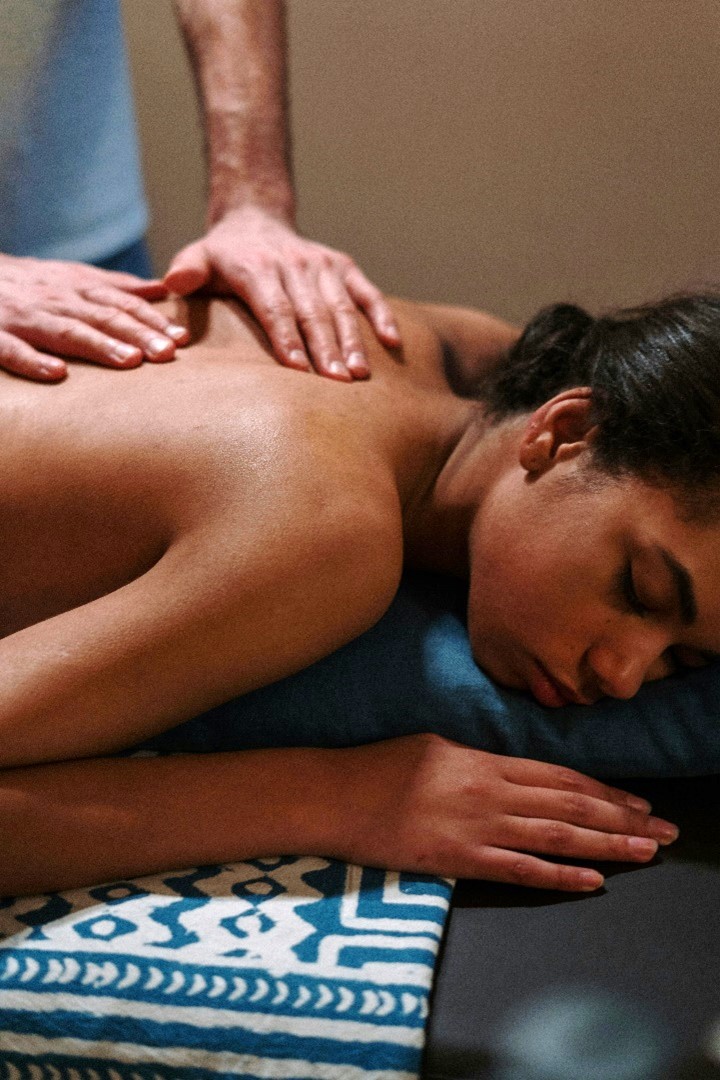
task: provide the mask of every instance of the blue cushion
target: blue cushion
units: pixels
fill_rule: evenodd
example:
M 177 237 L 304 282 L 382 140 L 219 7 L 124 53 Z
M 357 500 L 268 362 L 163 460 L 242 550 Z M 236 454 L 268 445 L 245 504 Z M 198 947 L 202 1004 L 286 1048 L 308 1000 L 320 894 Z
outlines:
M 605 700 L 596 705 L 546 709 L 520 693 L 502 689 L 488 679 L 474 664 L 464 623 L 465 589 L 450 579 L 423 575 L 406 577 L 390 610 L 374 628 L 328 657 L 292 677 L 229 702 L 144 744 L 162 751 L 207 751 L 292 745 L 338 747 L 360 744 L 412 733 L 432 731 L 468 745 L 494 752 L 565 764 L 592 775 L 666 777 L 720 773 L 720 663 L 647 685 L 632 701 Z

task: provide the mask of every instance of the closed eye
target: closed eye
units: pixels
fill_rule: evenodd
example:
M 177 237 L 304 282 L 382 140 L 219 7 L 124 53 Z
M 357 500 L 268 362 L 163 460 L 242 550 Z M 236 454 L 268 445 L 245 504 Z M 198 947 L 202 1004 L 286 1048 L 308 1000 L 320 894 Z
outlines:
M 614 592 L 619 605 L 622 610 L 629 611 L 643 618 L 653 613 L 651 609 L 641 600 L 636 591 L 633 576 L 631 560 L 627 560 L 615 584 Z

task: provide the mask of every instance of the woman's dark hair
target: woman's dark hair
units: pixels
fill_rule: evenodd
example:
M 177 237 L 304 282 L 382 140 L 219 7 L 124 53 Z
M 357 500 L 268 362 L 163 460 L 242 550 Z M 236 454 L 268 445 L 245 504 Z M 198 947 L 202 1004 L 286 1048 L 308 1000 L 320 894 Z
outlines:
M 720 295 L 684 295 L 595 318 L 577 306 L 562 303 L 543 310 L 531 321 L 501 367 L 482 384 L 478 393 L 496 419 L 535 409 L 564 389 L 588 385 L 593 391 L 593 419 L 600 427 L 594 446 L 593 463 L 611 475 L 632 474 L 658 486 L 671 486 L 697 514 L 715 504 L 720 490 Z

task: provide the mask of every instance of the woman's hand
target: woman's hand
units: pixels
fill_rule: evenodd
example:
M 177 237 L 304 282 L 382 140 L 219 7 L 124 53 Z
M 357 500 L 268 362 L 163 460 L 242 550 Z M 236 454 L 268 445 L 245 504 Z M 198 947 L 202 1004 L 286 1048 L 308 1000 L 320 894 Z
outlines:
M 160 362 L 173 359 L 176 344 L 184 344 L 190 336 L 185 328 L 175 325 L 146 301 L 166 296 L 167 290 L 161 282 L 145 280 L 130 274 L 103 270 L 84 264 L 0 255 L 0 369 L 38 381 L 55 382 L 67 376 L 67 365 L 61 357 L 76 358 L 115 368 L 134 368 L 145 359 Z
M 492 754 L 468 748 L 435 735 L 415 735 L 334 753 L 346 756 L 339 769 L 338 805 L 345 807 L 335 824 L 341 836 L 336 849 L 326 853 L 355 862 L 456 877 L 480 878 L 534 887 L 575 891 L 593 891 L 603 884 L 603 876 L 595 870 L 552 862 L 538 856 L 548 855 L 601 861 L 648 862 L 656 853 L 658 844 L 668 844 L 678 836 L 676 826 L 649 815 L 649 803 L 564 767 Z
M 248 207 L 227 212 L 210 230 L 206 236 L 181 250 L 171 263 L 164 282 L 171 291 L 184 295 L 202 288 L 242 298 L 264 329 L 280 364 L 308 371 L 312 365 L 319 374 L 346 381 L 370 375 L 357 312 L 364 311 L 380 341 L 389 348 L 401 344 L 398 330 L 388 302 L 348 255 L 299 236 L 288 223 L 258 207 Z

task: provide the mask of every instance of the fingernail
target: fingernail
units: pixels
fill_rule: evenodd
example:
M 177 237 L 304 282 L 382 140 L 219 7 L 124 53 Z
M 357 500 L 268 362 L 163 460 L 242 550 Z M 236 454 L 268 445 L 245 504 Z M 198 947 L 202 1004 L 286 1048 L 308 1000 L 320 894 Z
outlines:
M 170 324 L 165 328 L 165 333 L 175 341 L 179 341 L 185 338 L 188 334 L 188 330 L 184 327 L 174 324 Z
M 124 362 L 134 357 L 138 357 L 141 355 L 141 351 L 136 347 L 125 343 L 121 343 L 114 346 L 111 351 L 111 356 L 119 362 Z
M 651 805 L 647 800 L 634 796 L 626 796 L 626 805 L 634 809 L 648 813 L 651 809 Z
M 657 842 L 649 838 L 632 836 L 628 838 L 628 848 L 633 855 L 640 858 L 650 858 L 657 852 Z
M 289 357 L 290 362 L 299 367 L 308 368 L 309 364 L 307 357 L 301 350 L 295 349 L 290 352 Z
M 674 842 L 679 837 L 679 829 L 675 826 L 668 824 L 663 824 L 655 828 L 654 831 L 660 843 L 664 845 Z
M 603 876 L 597 872 L 589 870 L 585 870 L 581 872 L 580 879 L 581 889 L 588 891 L 595 890 L 601 887 L 604 882 Z
M 53 377 L 57 377 L 59 375 L 64 374 L 66 369 L 64 363 L 60 362 L 47 362 L 39 365 L 39 372 L 44 375 Z
M 157 356 L 165 352 L 171 347 L 172 343 L 167 338 L 157 336 L 151 339 L 148 343 L 145 349 L 146 354 L 153 356 Z
M 355 351 L 349 355 L 346 362 L 349 369 L 353 370 L 357 373 L 366 373 L 368 370 L 367 362 L 365 357 L 360 351 Z
M 329 365 L 329 372 L 334 375 L 347 378 L 349 374 L 347 369 L 344 364 L 339 361 L 332 361 Z

